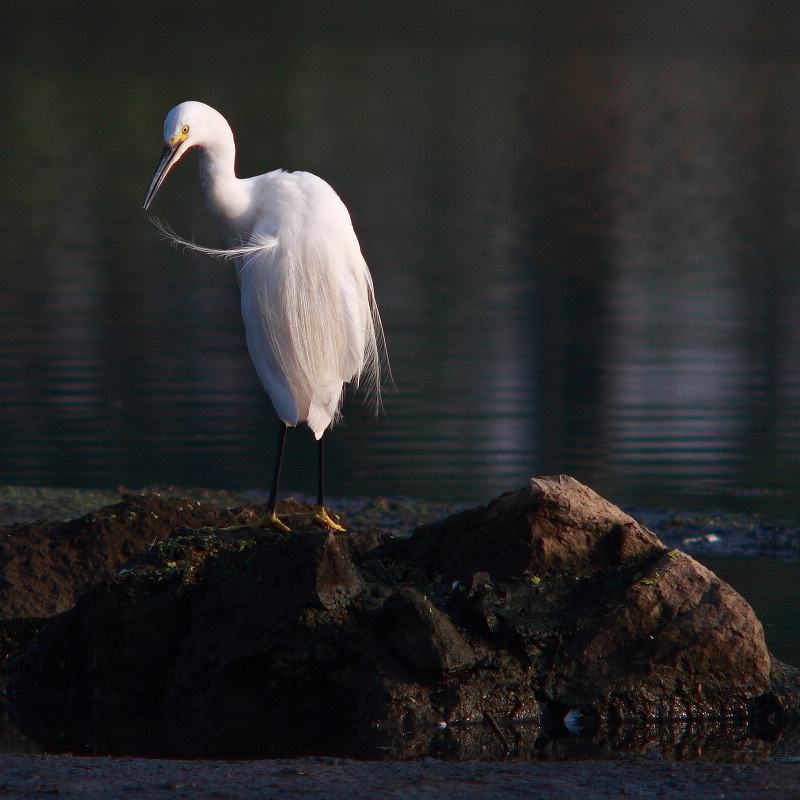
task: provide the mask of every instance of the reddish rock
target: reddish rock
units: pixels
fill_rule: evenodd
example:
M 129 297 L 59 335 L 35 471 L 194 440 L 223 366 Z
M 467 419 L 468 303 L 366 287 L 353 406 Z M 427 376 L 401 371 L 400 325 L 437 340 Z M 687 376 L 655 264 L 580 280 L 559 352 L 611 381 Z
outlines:
M 445 580 L 462 580 L 477 570 L 486 572 L 496 580 L 508 580 L 533 572 L 540 576 L 566 572 L 583 576 L 602 569 L 640 561 L 662 551 L 665 547 L 654 534 L 587 487 L 566 475 L 555 478 L 533 478 L 526 489 L 501 495 L 487 506 L 462 512 L 443 521 L 418 529 L 414 536 L 422 558 L 436 558 Z
M 592 705 L 623 720 L 642 717 L 642 698 L 647 698 L 647 717 L 662 719 L 676 719 L 709 716 L 709 712 L 726 717 L 743 714 L 752 700 L 768 691 L 770 683 L 770 661 L 761 624 L 750 606 L 732 588 L 691 557 L 677 551 L 666 552 L 634 574 L 630 583 L 598 604 L 571 636 L 566 636 L 554 662 L 549 690 L 559 702 L 571 706 Z M 627 696 L 632 682 L 637 688 L 637 698 Z

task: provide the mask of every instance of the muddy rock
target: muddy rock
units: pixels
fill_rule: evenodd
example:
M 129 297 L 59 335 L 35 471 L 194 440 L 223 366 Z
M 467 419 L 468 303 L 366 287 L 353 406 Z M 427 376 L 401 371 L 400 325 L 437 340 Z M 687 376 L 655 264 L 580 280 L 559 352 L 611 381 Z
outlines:
M 475 664 L 474 653 L 446 614 L 439 610 L 417 590 L 409 587 L 402 587 L 395 592 L 385 601 L 381 620 L 395 653 L 410 666 L 421 673 L 441 677 L 460 671 Z
M 120 502 L 99 508 L 78 518 L 66 521 L 43 520 L 0 527 L 0 620 L 48 617 L 73 607 L 78 597 L 91 586 L 116 574 L 130 559 L 170 536 L 178 528 L 222 527 L 251 523 L 263 513 L 263 506 L 221 509 L 187 497 L 163 497 L 158 493 L 126 496 Z M 279 511 L 299 510 L 304 507 L 293 500 L 280 505 Z
M 234 524 L 230 513 L 188 500 L 168 500 L 157 495 L 134 496 L 67 522 L 41 521 L 32 524 L 20 523 L 0 528 L 0 619 L 47 617 L 73 607 L 78 597 L 92 585 L 117 573 L 130 558 L 166 538 L 180 525 L 192 526 Z
M 220 523 L 219 510 L 198 518 L 176 511 L 180 501 L 166 501 L 159 514 L 175 523 L 169 536 L 134 558 L 120 575 L 114 566 L 67 611 L 52 619 L 9 667 L 9 695 L 22 719 L 30 701 L 50 696 L 95 709 L 129 704 L 201 714 L 248 713 L 281 720 L 281 736 L 291 738 L 291 725 L 312 719 L 317 732 L 328 731 L 340 744 L 347 739 L 403 743 L 415 754 L 423 740 L 465 756 L 471 723 L 491 721 L 489 735 L 509 748 L 501 729 L 513 724 L 558 725 L 569 711 L 586 735 L 616 736 L 626 720 L 768 719 L 770 725 L 793 712 L 797 671 L 783 665 L 781 691 L 774 685 L 761 625 L 744 599 L 688 555 L 665 547 L 650 531 L 572 478 L 535 478 L 523 489 L 400 538 L 376 529 L 331 533 L 296 518 L 289 534 L 260 530 L 211 530 L 206 526 Z

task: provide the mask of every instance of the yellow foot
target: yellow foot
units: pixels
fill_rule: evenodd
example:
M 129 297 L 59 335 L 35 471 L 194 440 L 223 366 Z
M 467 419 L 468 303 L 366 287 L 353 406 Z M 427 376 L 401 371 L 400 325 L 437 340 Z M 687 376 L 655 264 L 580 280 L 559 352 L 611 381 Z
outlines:
M 251 527 L 256 529 L 267 528 L 271 528 L 280 532 L 288 533 L 292 530 L 287 525 L 280 520 L 277 514 L 274 511 L 269 513 L 251 525 L 246 527 Z
M 330 529 L 335 531 L 344 532 L 346 529 L 330 515 L 322 505 L 316 507 L 310 515 L 313 520 L 322 524 Z
M 324 506 L 317 506 L 313 511 L 305 512 L 300 512 L 282 515 L 286 518 L 304 518 L 335 531 L 342 532 L 346 530 L 335 518 L 328 513 Z M 291 532 L 291 528 L 281 520 L 276 513 L 272 512 L 267 514 L 252 524 L 235 526 L 221 529 L 227 531 L 241 530 L 249 528 L 258 529 L 270 528 L 277 531 L 285 533 Z

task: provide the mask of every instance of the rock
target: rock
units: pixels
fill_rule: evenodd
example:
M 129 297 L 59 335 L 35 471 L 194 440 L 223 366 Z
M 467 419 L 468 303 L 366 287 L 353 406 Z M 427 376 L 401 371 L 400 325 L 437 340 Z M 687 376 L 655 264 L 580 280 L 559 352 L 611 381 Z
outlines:
M 566 476 L 555 478 L 533 478 L 527 488 L 519 492 L 504 494 L 485 507 L 466 511 L 417 530 L 414 538 L 420 558 L 435 558 L 446 581 L 463 580 L 475 571 L 487 572 L 494 580 L 508 580 L 533 572 L 540 576 L 568 571 L 577 576 L 585 576 L 601 569 L 640 561 L 666 549 L 657 537 L 626 514 L 577 481 Z
M 745 600 L 688 555 L 666 549 L 654 534 L 572 478 L 534 478 L 528 487 L 400 538 L 375 530 L 334 533 L 298 524 L 290 534 L 254 530 L 218 531 L 181 527 L 131 562 L 131 571 L 106 577 L 82 596 L 75 607 L 50 621 L 9 669 L 9 694 L 21 719 L 29 699 L 53 695 L 97 710 L 127 704 L 175 708 L 202 714 L 255 714 L 259 721 L 279 715 L 281 735 L 295 741 L 300 725 L 311 721 L 317 734 L 327 730 L 338 745 L 351 740 L 403 744 L 416 753 L 429 727 L 447 723 L 447 736 L 434 739 L 451 754 L 476 754 L 486 743 L 458 727 L 491 719 L 490 738 L 499 724 L 560 722 L 571 708 L 586 735 L 616 737 L 624 719 L 675 720 L 768 716 L 771 724 L 795 710 L 797 671 L 781 671 L 781 689 L 771 686 L 770 660 L 760 623 Z M 165 501 L 164 516 L 185 524 L 176 501 Z
M 768 691 L 770 662 L 761 624 L 750 606 L 732 588 L 686 554 L 670 550 L 633 574 L 631 582 L 602 600 L 563 643 L 553 663 L 550 690 L 559 703 L 571 706 L 591 705 L 619 719 L 636 719 L 646 707 L 648 718 L 677 719 L 710 716 L 743 716 L 750 702 Z M 635 684 L 638 696 L 633 701 L 619 688 Z
M 449 618 L 416 590 L 409 587 L 402 587 L 389 596 L 384 605 L 381 621 L 394 650 L 400 658 L 414 669 L 426 675 L 430 674 L 440 678 L 472 666 L 475 662 L 474 654 Z
M 248 523 L 258 518 L 260 509 L 255 507 L 224 510 L 187 498 L 164 498 L 156 493 L 129 497 L 118 503 L 103 507 L 67 522 L 41 521 L 31 524 L 20 523 L 0 528 L 0 620 L 48 617 L 73 607 L 78 597 L 96 582 L 113 577 L 131 558 L 170 536 L 178 528 L 220 527 Z

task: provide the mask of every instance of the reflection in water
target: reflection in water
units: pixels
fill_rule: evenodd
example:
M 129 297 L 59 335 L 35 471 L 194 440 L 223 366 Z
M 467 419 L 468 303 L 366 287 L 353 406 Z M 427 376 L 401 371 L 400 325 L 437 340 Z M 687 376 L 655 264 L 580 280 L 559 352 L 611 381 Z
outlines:
M 740 412 L 747 392 L 747 371 L 742 369 L 735 321 L 743 319 L 745 298 L 735 272 L 740 268 L 731 206 L 736 190 L 730 124 L 721 119 L 736 76 L 704 59 L 690 59 L 676 63 L 669 72 L 648 68 L 623 75 L 621 95 L 638 99 L 624 119 L 619 158 L 612 177 L 620 189 L 612 234 L 615 249 L 613 261 L 614 334 L 610 343 L 610 399 L 607 418 L 609 438 L 616 442 L 613 458 L 624 468 L 650 470 L 660 463 L 662 471 L 678 479 L 724 482 L 735 475 L 736 443 L 741 440 L 747 420 Z
M 751 763 L 778 756 L 796 759 L 798 751 L 797 721 L 777 727 L 765 722 L 739 719 L 607 722 L 592 730 L 569 734 L 562 725 L 505 723 L 495 729 L 486 723 L 468 723 L 406 730 L 360 729 L 356 726 L 342 728 L 341 720 L 280 715 L 225 714 L 209 710 L 202 714 L 175 708 L 161 711 L 133 706 L 97 705 L 89 709 L 64 704 L 16 702 L 10 724 L 7 713 L 0 707 L 0 752 L 69 753 L 79 756 L 114 755 L 130 757 L 228 760 L 322 756 L 379 761 L 405 761 L 428 757 L 457 761 L 555 761 L 655 756 L 672 760 Z
M 776 443 L 770 433 L 776 411 L 783 418 L 794 413 L 797 396 L 770 382 L 770 363 L 784 362 L 786 371 L 796 370 L 798 351 L 792 352 L 792 325 L 784 325 L 773 286 L 796 297 L 797 281 L 781 275 L 788 252 L 771 261 L 754 249 L 740 221 L 761 212 L 748 191 L 753 169 L 764 165 L 762 152 L 750 160 L 746 140 L 752 132 L 764 86 L 742 63 L 723 56 L 720 62 L 697 57 L 680 61 L 668 72 L 643 65 L 643 71 L 624 75 L 623 95 L 640 99 L 630 109 L 623 151 L 613 179 L 621 189 L 613 236 L 615 243 L 613 293 L 615 300 L 615 333 L 610 357 L 612 394 L 607 410 L 608 433 L 617 444 L 615 460 L 620 466 L 642 471 L 658 471 L 675 481 L 694 480 L 702 484 L 752 488 L 753 465 L 768 471 Z M 763 149 L 778 154 L 784 129 L 755 127 L 767 140 Z M 762 231 L 774 223 L 761 219 Z
M 473 27 L 466 12 L 456 31 L 439 12 L 408 6 L 401 36 L 383 13 L 344 3 L 342 21 L 314 22 L 289 9 L 242 25 L 192 11 L 161 41 L 144 13 L 113 14 L 104 37 L 85 37 L 82 26 L 15 8 L 15 39 L 3 51 L 0 166 L 3 176 L 0 293 L 0 431 L 4 446 L 0 482 L 103 486 L 175 483 L 235 488 L 266 486 L 277 425 L 246 355 L 233 269 L 169 249 L 148 225 L 139 206 L 159 148 L 161 119 L 176 102 L 194 96 L 222 109 L 239 135 L 240 175 L 281 167 L 313 170 L 328 179 L 348 203 L 376 283 L 398 391 L 386 398 L 386 417 L 375 421 L 355 402 L 346 407 L 347 428 L 329 436 L 332 495 L 381 494 L 464 502 L 484 501 L 537 473 L 570 472 L 619 503 L 652 506 L 742 506 L 763 513 L 796 515 L 792 494 L 800 468 L 800 285 L 798 281 L 800 76 L 790 47 L 772 46 L 800 33 L 748 3 L 722 22 L 698 8 L 665 20 L 645 2 L 598 15 L 586 1 L 562 15 L 534 3 Z M 218 245 L 190 163 L 163 190 L 156 210 L 180 232 Z M 285 485 L 304 492 L 313 488 L 312 439 L 304 429 L 290 438 Z M 174 53 L 205 54 L 185 76 L 175 78 Z

